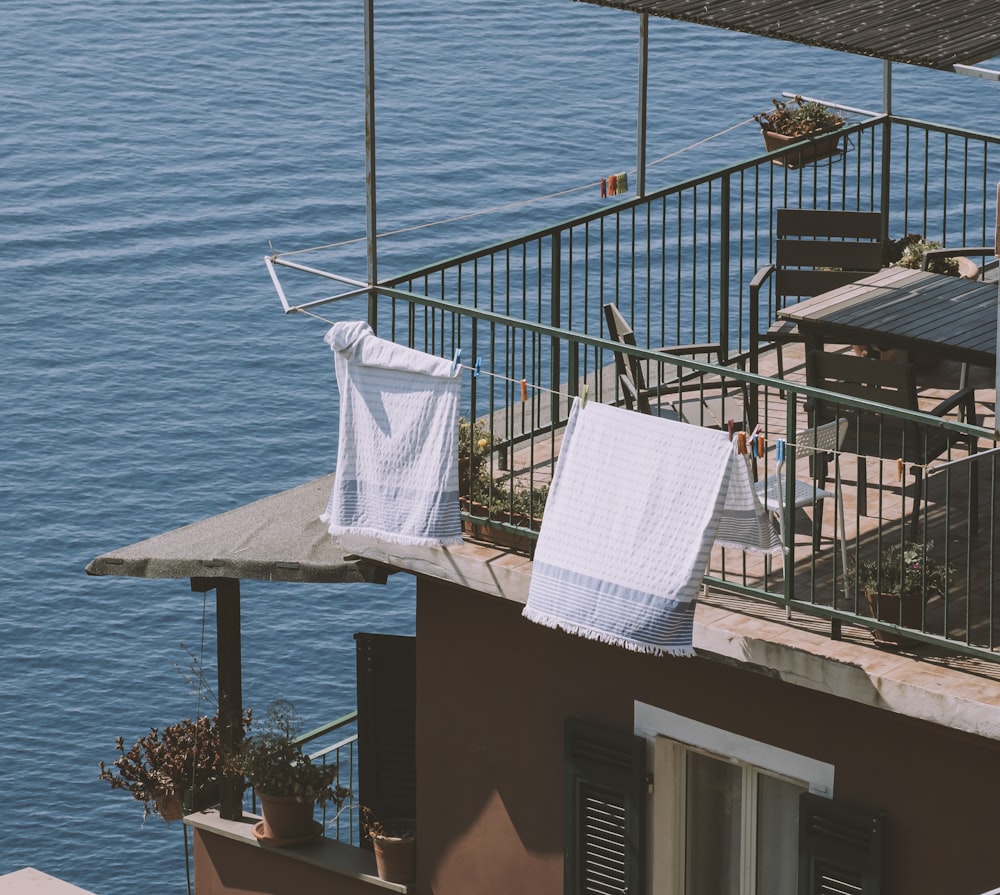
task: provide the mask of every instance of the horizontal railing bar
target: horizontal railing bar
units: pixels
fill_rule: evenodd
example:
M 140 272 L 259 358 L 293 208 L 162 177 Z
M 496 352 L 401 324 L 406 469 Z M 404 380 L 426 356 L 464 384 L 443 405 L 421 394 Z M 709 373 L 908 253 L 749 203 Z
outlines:
M 304 744 L 334 731 L 351 723 L 357 721 L 357 711 L 355 710 L 334 720 L 301 735 L 295 738 L 295 744 Z

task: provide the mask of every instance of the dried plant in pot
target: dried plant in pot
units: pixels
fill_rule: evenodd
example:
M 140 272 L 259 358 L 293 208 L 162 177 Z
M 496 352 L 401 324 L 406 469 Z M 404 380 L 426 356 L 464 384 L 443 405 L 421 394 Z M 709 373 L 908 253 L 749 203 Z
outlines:
M 893 543 L 882 548 L 874 559 L 856 562 L 849 573 L 863 591 L 866 602 L 873 618 L 915 629 L 921 628 L 927 595 L 946 593 L 952 571 L 952 567 L 930 555 L 933 541 L 924 543 Z M 879 645 L 902 645 L 914 642 L 910 638 L 890 632 L 876 629 L 871 634 Z
M 221 752 L 221 731 L 217 715 L 210 718 L 205 716 L 192 720 L 188 719 L 160 728 L 153 728 L 126 750 L 122 736 L 116 739 L 116 748 L 119 754 L 110 767 L 101 760 L 99 778 L 108 782 L 112 788 L 125 790 L 144 805 L 144 815 L 157 814 L 167 821 L 179 819 L 185 814 L 208 807 L 217 800 L 219 778 L 224 770 Z M 243 718 L 244 730 L 250 727 L 250 715 L 248 711 Z
M 766 150 L 775 151 L 794 143 L 805 143 L 798 151 L 775 159 L 775 163 L 794 168 L 840 152 L 843 136 L 836 133 L 845 123 L 844 118 L 834 110 L 818 102 L 804 100 L 802 96 L 796 95 L 789 100 L 771 99 L 774 109 L 753 116 L 761 128 Z
M 387 821 L 383 824 L 369 807 L 361 806 L 361 824 L 363 832 L 371 840 L 376 859 L 376 865 L 379 877 L 389 882 L 410 883 L 415 880 L 416 836 L 415 821 L 411 819 Z
M 303 750 L 303 745 L 298 738 L 299 721 L 293 705 L 285 700 L 278 700 L 271 705 L 260 728 L 245 739 L 229 764 L 229 769 L 247 777 L 260 801 L 263 818 L 253 831 L 259 840 L 288 846 L 310 842 L 322 832 L 322 825 L 312 819 L 316 803 L 331 801 L 339 808 L 349 793 L 338 785 L 338 765 L 314 762 Z

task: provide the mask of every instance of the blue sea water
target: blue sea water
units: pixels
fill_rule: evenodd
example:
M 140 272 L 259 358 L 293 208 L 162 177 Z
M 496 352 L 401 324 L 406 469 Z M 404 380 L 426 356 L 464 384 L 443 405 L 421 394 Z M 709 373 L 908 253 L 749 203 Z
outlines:
M 336 455 L 336 384 L 321 322 L 284 317 L 262 262 L 266 252 L 349 241 L 364 235 L 363 33 L 361 0 L 217 1 L 7 0 L 0 67 L 6 98 L 0 131 L 2 342 L 0 489 L 0 875 L 31 865 L 102 895 L 185 892 L 183 830 L 142 816 L 141 805 L 97 780 L 98 761 L 114 758 L 113 742 L 195 713 L 200 707 L 183 676 L 190 649 L 212 668 L 213 606 L 181 581 L 87 578 L 85 563 L 102 553 L 326 474 Z M 381 272 L 394 272 L 589 210 L 601 201 L 595 187 L 577 189 L 635 164 L 636 20 L 627 14 L 563 0 L 449 3 L 378 0 L 376 16 L 379 231 Z M 785 89 L 872 109 L 880 108 L 881 63 L 703 28 L 653 21 L 649 116 L 650 189 L 753 154 L 760 140 L 752 124 L 688 152 L 679 151 L 747 119 Z M 256 707 L 286 695 L 311 726 L 353 707 L 353 631 L 413 632 L 414 584 L 398 575 L 386 587 L 244 584 L 244 699 Z M 896 112 L 975 126 L 999 108 L 997 85 L 936 73 L 896 69 Z M 364 277 L 365 245 L 354 241 L 333 253 L 342 274 Z M 363 309 L 338 306 L 327 314 L 361 316 Z

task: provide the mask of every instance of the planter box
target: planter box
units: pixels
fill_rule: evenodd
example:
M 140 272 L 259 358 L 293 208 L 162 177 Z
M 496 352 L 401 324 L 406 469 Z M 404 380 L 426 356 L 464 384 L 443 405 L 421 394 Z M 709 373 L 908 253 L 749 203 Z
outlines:
M 780 158 L 774 159 L 772 163 L 794 169 L 818 160 L 840 154 L 845 151 L 843 145 L 846 141 L 846 135 L 838 134 L 839 128 L 832 131 L 820 131 L 806 136 L 789 136 L 771 131 L 762 131 L 766 150 L 770 152 L 786 148 L 792 145 L 801 144 L 798 149 Z
M 463 534 L 472 538 L 529 555 L 534 545 L 534 538 L 471 519 L 463 518 L 462 523 Z M 499 518 L 490 516 L 488 508 L 484 505 L 471 502 L 465 498 L 460 498 L 461 511 L 473 516 L 513 525 L 525 529 L 537 532 L 541 526 L 541 519 L 533 519 L 525 515 L 515 514 L 512 518 L 505 515 Z

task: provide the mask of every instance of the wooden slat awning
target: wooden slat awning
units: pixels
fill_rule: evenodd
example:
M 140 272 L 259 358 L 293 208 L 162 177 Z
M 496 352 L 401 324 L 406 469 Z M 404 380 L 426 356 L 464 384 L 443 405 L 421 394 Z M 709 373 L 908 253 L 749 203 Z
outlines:
M 988 13 L 981 0 L 950 0 L 946 3 L 921 0 L 708 0 L 579 0 L 597 5 L 742 32 L 892 61 L 951 71 L 956 65 L 971 66 L 1000 56 L 1000 17 Z

